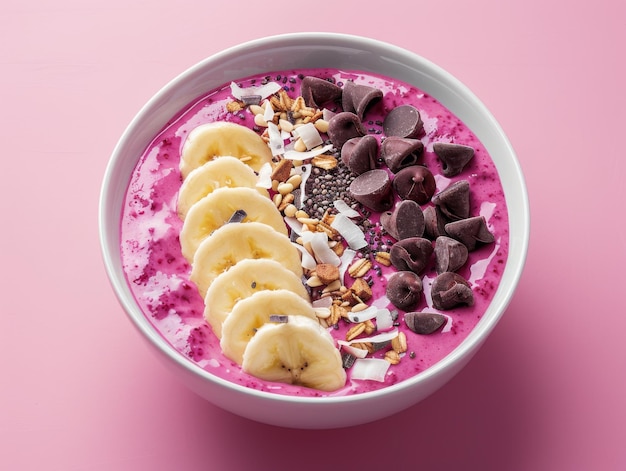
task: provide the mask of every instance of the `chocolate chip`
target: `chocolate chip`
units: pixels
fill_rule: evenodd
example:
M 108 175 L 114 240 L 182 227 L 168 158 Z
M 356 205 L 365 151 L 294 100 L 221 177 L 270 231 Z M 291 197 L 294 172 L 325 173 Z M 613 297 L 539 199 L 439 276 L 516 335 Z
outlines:
M 405 323 L 410 330 L 418 334 L 427 335 L 435 332 L 445 324 L 447 320 L 446 316 L 437 313 L 419 312 L 409 312 L 404 317 Z
M 423 210 L 425 225 L 424 237 L 434 241 L 438 237 L 442 235 L 446 235 L 445 228 L 446 220 L 440 209 L 435 206 L 428 206 Z
M 406 200 L 412 200 L 422 205 L 430 201 L 436 190 L 436 181 L 431 171 L 426 167 L 419 165 L 414 165 L 402 169 L 397 172 L 393 180 L 393 185 L 394 189 L 400 198 Z
M 407 310 L 411 308 L 417 304 L 421 298 L 423 290 L 422 282 L 419 276 L 415 273 L 411 271 L 399 271 L 393 273 L 389 278 L 387 285 L 386 292 L 387 297 L 393 305 L 400 309 Z
M 454 272 L 444 272 L 436 277 L 432 284 L 431 291 L 433 306 L 437 309 L 446 310 L 451 309 L 457 306 L 462 305 L 472 306 L 474 302 L 473 293 L 469 283 L 460 275 Z
M 442 162 L 442 172 L 444 176 L 449 177 L 455 176 L 462 172 L 465 166 L 474 156 L 474 149 L 469 146 L 458 144 L 437 142 L 433 144 L 433 150 L 434 152 Z
M 445 232 L 451 237 L 463 243 L 469 251 L 473 251 L 477 246 L 493 242 L 495 238 L 488 228 L 484 216 L 477 216 L 457 221 L 451 222 L 445 225 Z
M 368 135 L 358 137 L 354 137 L 345 142 L 341 149 L 341 158 L 346 165 L 354 174 L 359 175 L 375 168 L 378 151 L 378 141 L 374 136 Z
M 459 180 L 446 188 L 437 194 L 433 196 L 432 201 L 441 211 L 445 217 L 452 221 L 467 218 L 470 214 L 470 201 L 469 182 L 466 180 Z
M 423 123 L 419 112 L 413 105 L 402 105 L 393 109 L 388 113 L 383 122 L 383 131 L 386 136 L 395 136 L 405 138 L 417 138 L 423 130 Z
M 340 148 L 351 138 L 363 136 L 367 134 L 367 131 L 357 115 L 351 112 L 339 112 L 332 117 L 329 121 L 328 128 L 328 136 L 331 142 L 335 147 Z
M 381 144 L 381 156 L 391 171 L 395 173 L 404 168 L 417 164 L 422 157 L 424 148 L 422 141 L 415 139 L 404 138 L 392 136 L 384 139 Z
M 468 249 L 464 244 L 456 240 L 446 236 L 440 236 L 436 239 L 434 248 L 435 258 L 435 267 L 438 274 L 448 271 L 455 272 L 465 264 L 468 258 Z
M 349 186 L 349 192 L 350 196 L 360 203 L 373 211 L 382 212 L 389 210 L 393 204 L 393 196 L 391 180 L 387 172 L 382 169 L 375 169 L 366 172 L 356 177 Z
M 326 103 L 337 100 L 342 97 L 342 88 L 335 84 L 324 79 L 312 76 L 307 76 L 302 80 L 301 87 L 301 94 L 304 99 L 307 106 L 315 108 L 321 108 Z
M 353 112 L 362 120 L 367 110 L 373 106 L 374 104 L 382 99 L 383 95 L 381 90 L 373 87 L 361 84 L 355 84 L 353 81 L 349 80 L 344 85 L 342 96 L 342 107 L 344 111 Z
M 390 252 L 390 260 L 393 266 L 398 270 L 407 270 L 418 274 L 423 271 L 427 265 L 434 250 L 431 242 L 427 239 L 419 237 L 413 237 L 400 240 L 392 245 Z
M 414 237 L 422 237 L 425 229 L 424 216 L 422 209 L 417 203 L 411 200 L 404 200 L 397 204 L 393 211 L 381 214 L 380 222 L 385 230 L 393 237 L 398 240 Z

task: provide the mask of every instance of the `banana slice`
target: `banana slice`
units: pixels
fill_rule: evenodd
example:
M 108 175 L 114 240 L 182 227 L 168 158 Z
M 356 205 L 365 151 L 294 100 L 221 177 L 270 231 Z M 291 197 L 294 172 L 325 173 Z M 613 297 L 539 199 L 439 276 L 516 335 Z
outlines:
M 294 292 L 306 301 L 310 301 L 309 295 L 300 278 L 276 261 L 269 259 L 246 259 L 239 262 L 215 278 L 208 289 L 206 294 L 204 316 L 218 338 L 222 337 L 222 326 L 224 321 L 238 301 L 248 297 L 258 291 L 267 290 L 286 289 Z
M 316 322 L 304 316 L 288 316 L 286 323 L 266 323 L 259 329 L 249 342 L 244 352 L 242 370 L 264 380 L 299 385 L 325 391 L 335 391 L 345 385 L 346 375 L 340 354 L 330 334 Z
M 258 178 L 252 168 L 233 156 L 223 156 L 214 159 L 191 171 L 181 185 L 178 196 L 177 209 L 179 217 L 184 220 L 189 208 L 203 197 L 219 188 L 228 187 L 242 187 L 255 188 L 262 196 L 269 197 L 268 190 L 256 186 Z
M 243 361 L 243 353 L 248 343 L 258 329 L 270 320 L 271 315 L 301 315 L 309 318 L 317 322 L 317 317 L 310 303 L 291 291 L 283 289 L 267 290 L 257 292 L 246 298 L 236 303 L 233 309 L 224 321 L 222 328 L 221 348 L 224 354 L 231 359 L 241 365 Z
M 251 222 L 244 224 L 233 223 L 223 225 L 202 241 L 196 250 L 193 260 L 190 278 L 195 284 L 203 298 L 209 286 L 217 276 L 238 262 L 245 259 L 272 259 L 277 261 L 300 278 L 303 273 L 299 251 L 284 234 L 278 232 L 268 225 L 258 222 Z
M 218 156 L 232 156 L 241 160 L 255 171 L 259 171 L 263 164 L 272 160 L 272 154 L 269 147 L 258 134 L 248 127 L 234 123 L 226 122 L 213 122 L 198 126 L 190 131 L 183 145 L 180 164 L 180 170 L 184 180 L 191 171 Z
M 253 221 L 261 222 L 269 225 L 277 231 L 288 236 L 288 231 L 281 214 L 271 200 L 252 188 L 241 187 L 239 188 L 220 188 L 203 197 L 190 208 L 184 221 L 180 234 L 180 241 L 183 256 L 192 264 L 195 252 L 202 241 L 214 231 L 228 222 L 236 211 L 243 210 L 246 214 L 245 218 L 240 222 L 245 223 Z

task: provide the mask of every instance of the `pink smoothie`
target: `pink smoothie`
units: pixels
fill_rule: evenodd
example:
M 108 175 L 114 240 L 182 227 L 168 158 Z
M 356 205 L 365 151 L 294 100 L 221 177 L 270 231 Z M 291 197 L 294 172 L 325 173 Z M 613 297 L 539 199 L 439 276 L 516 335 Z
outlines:
M 509 242 L 508 216 L 503 190 L 495 167 L 485 148 L 468 127 L 436 100 L 415 87 L 389 78 L 358 72 L 318 69 L 314 70 L 282 71 L 238 81 L 239 86 L 257 85 L 266 80 L 279 81 L 293 98 L 299 95 L 301 78 L 307 75 L 331 79 L 340 85 L 348 79 L 383 90 L 384 98 L 367 112 L 363 121 L 369 133 L 380 139 L 384 137 L 382 122 L 388 111 L 401 104 L 411 104 L 421 112 L 425 133 L 421 138 L 425 148 L 422 162 L 435 174 L 438 192 L 457 180 L 468 180 L 471 193 L 471 216 L 484 216 L 495 241 L 470 252 L 468 262 L 457 272 L 472 284 L 475 304 L 439 312 L 431 306 L 430 285 L 436 274 L 433 263 L 421 274 L 424 288 L 422 299 L 413 311 L 426 310 L 445 314 L 449 320 L 441 330 L 428 335 L 419 335 L 409 330 L 403 320 L 404 312 L 387 303 L 385 296 L 386 278 L 396 269 L 377 265 L 369 273 L 374 298 L 370 303 L 398 311 L 397 327 L 407 335 L 408 350 L 399 363 L 390 367 L 384 382 L 351 379 L 349 368 L 346 386 L 330 394 L 298 386 L 264 382 L 242 372 L 240 367 L 221 353 L 219 342 L 203 318 L 204 302 L 189 279 L 191 268 L 182 255 L 178 236 L 183 224 L 176 212 L 177 193 L 181 184 L 179 161 L 185 137 L 195 126 L 212 121 L 231 121 L 254 128 L 253 115 L 247 109 L 234 113 L 226 111 L 226 104 L 232 101 L 230 84 L 209 92 L 184 109 L 156 136 L 139 160 L 130 182 L 121 221 L 122 259 L 128 282 L 138 304 L 158 332 L 182 355 L 214 375 L 244 386 L 273 393 L 306 396 L 330 396 L 354 394 L 377 390 L 413 377 L 439 361 L 456 348 L 480 320 L 495 293 L 506 262 Z M 464 144 L 475 148 L 475 154 L 461 174 L 449 179 L 441 175 L 441 165 L 431 147 L 436 141 Z M 349 325 L 342 321 L 337 329 L 330 328 L 329 332 L 337 339 L 343 340 Z M 371 241 L 384 248 L 393 242 L 389 236 L 378 237 L 374 234 Z M 372 214 L 373 223 L 378 220 L 378 214 Z M 383 352 L 371 355 L 381 358 Z M 345 279 L 347 287 L 352 281 Z

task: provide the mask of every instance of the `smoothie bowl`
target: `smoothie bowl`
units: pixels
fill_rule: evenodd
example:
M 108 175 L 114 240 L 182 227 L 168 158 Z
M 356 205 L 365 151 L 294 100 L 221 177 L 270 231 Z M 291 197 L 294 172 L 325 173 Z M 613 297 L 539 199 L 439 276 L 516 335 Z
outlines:
M 100 236 L 105 265 L 114 290 L 131 321 L 170 370 L 192 390 L 216 405 L 241 416 L 274 425 L 302 428 L 334 428 L 369 422 L 394 414 L 422 400 L 448 382 L 471 358 L 499 321 L 515 290 L 525 262 L 529 233 L 529 208 L 524 181 L 516 156 L 499 125 L 480 101 L 450 74 L 412 52 L 367 38 L 327 33 L 298 33 L 260 39 L 228 49 L 205 60 L 181 74 L 154 96 L 131 122 L 115 148 L 104 178 L 100 206 Z

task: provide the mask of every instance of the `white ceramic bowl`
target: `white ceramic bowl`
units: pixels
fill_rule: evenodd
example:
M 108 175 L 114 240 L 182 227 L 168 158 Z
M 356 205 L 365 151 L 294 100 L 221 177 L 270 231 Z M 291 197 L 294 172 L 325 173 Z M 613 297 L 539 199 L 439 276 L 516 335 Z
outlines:
M 168 84 L 143 107 L 127 128 L 113 152 L 103 183 L 100 205 L 100 238 L 105 265 L 113 288 L 124 310 L 157 355 L 189 388 L 216 405 L 241 416 L 274 425 L 302 428 L 329 428 L 350 426 L 373 421 L 391 415 L 419 402 L 441 387 L 465 366 L 499 321 L 515 290 L 525 262 L 529 237 L 529 205 L 523 176 L 514 151 L 498 123 L 476 96 L 461 83 L 444 70 L 414 53 L 376 40 L 340 34 L 320 33 L 297 33 L 259 39 L 223 51 L 208 58 L 184 72 Z M 135 165 L 146 147 L 171 117 L 197 97 L 220 85 L 245 76 L 280 70 L 316 67 L 370 71 L 412 83 L 437 99 L 466 123 L 483 143 L 494 160 L 502 181 L 510 218 L 510 245 L 508 259 L 500 285 L 489 308 L 473 331 L 450 355 L 416 377 L 378 391 L 344 397 L 307 398 L 276 395 L 246 388 L 215 377 L 178 353 L 158 334 L 138 307 L 125 281 L 120 254 L 119 224 L 124 195 Z

